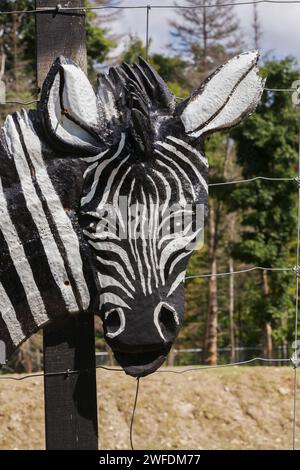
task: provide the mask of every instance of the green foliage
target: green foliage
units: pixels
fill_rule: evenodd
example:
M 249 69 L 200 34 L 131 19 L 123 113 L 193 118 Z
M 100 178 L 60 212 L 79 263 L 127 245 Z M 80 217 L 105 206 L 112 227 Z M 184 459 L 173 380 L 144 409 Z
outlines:
M 231 211 L 238 211 L 242 229 L 240 240 L 232 245 L 232 253 L 235 258 L 252 265 L 281 268 L 290 265 L 294 260 L 291 251 L 291 244 L 295 234 L 296 220 L 295 216 L 296 200 L 296 185 L 289 183 L 275 183 L 263 181 L 257 181 L 251 184 L 238 186 L 231 194 Z M 297 110 L 293 107 L 290 93 L 267 92 L 263 94 L 261 104 L 255 113 L 245 123 L 234 130 L 232 135 L 236 142 L 237 159 L 242 168 L 242 173 L 245 179 L 260 175 L 283 178 L 296 176 L 298 152 L 297 141 L 299 122 Z M 282 329 L 278 337 L 288 334 L 287 328 L 282 328 L 282 319 L 291 316 L 293 308 L 293 294 L 294 276 L 289 273 L 279 271 L 268 275 L 269 291 L 263 295 L 254 295 L 250 291 L 248 301 L 260 325 L 270 320 L 275 328 Z M 265 63 L 263 71 L 267 76 L 267 87 L 272 88 L 291 88 L 291 84 L 299 76 L 292 58 L 279 61 L 270 61 Z M 258 288 L 263 291 L 262 280 Z
M 157 53 L 155 54 L 150 54 L 147 61 L 152 65 L 168 85 L 170 89 L 174 94 L 176 96 L 184 98 L 189 95 L 185 73 L 187 64 L 183 59 L 178 56 L 173 56 L 171 57 Z M 141 39 L 137 36 L 130 35 L 127 46 L 121 58 L 125 62 L 132 64 L 138 62 L 139 57 L 146 58 L 146 49 Z

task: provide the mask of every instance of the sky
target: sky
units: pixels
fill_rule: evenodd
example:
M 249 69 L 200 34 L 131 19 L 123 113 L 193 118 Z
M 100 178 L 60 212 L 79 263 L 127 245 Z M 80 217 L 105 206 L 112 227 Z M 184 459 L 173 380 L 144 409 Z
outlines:
M 300 64 L 300 5 L 286 4 L 259 4 L 258 11 L 263 33 L 261 41 L 261 56 L 269 52 L 270 57 L 282 58 L 288 55 L 292 55 L 296 57 Z M 168 23 L 170 19 L 174 18 L 175 14 L 172 10 L 166 9 L 152 9 L 150 13 L 150 36 L 152 41 L 151 52 L 157 52 L 162 53 L 166 52 L 166 46 L 171 40 Z M 146 21 L 146 14 L 145 10 L 132 10 L 124 10 L 121 19 L 114 25 L 114 29 L 120 33 L 138 35 L 145 39 Z M 245 41 L 249 49 L 253 48 L 253 44 L 251 38 L 251 26 L 253 14 L 253 5 L 235 6 L 236 13 L 239 18 Z M 154 1 L 134 0 L 123 0 L 123 5 L 129 5 L 133 6 L 163 4 L 168 5 L 172 4 L 173 0 L 158 0 Z M 181 4 L 186 6 L 187 2 L 183 0 L 176 0 Z

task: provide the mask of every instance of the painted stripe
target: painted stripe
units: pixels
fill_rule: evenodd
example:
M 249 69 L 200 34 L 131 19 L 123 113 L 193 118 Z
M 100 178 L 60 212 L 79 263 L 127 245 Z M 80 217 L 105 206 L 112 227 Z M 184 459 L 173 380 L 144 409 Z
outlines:
M 114 207 L 117 214 L 120 222 L 123 229 L 124 232 L 125 230 L 125 225 L 123 220 L 121 211 L 119 209 L 119 200 L 120 190 L 126 177 L 131 170 L 131 166 L 129 166 L 129 167 L 121 178 L 117 188 L 116 189 L 113 199 L 113 207 Z
M 110 276 L 106 275 L 105 276 L 102 272 L 101 275 L 98 271 L 98 277 L 99 283 L 102 289 L 111 288 L 116 287 L 124 291 L 127 295 L 129 297 L 133 299 L 134 298 L 130 291 L 127 288 L 114 278 Z
M 20 324 L 17 318 L 15 310 L 1 282 L 0 283 L 0 315 L 5 323 L 8 331 L 10 335 L 11 339 L 15 346 L 17 346 L 24 340 L 25 336 L 23 332 Z
M 163 281 L 164 277 L 164 271 L 166 264 L 172 255 L 180 250 L 183 250 L 197 235 L 201 229 L 201 228 L 196 231 L 189 236 L 186 236 L 182 238 L 176 238 L 169 242 L 166 247 L 162 250 L 161 254 L 159 268 L 160 266 L 160 272 L 161 278 Z
M 129 259 L 127 254 L 125 250 L 117 244 L 112 241 L 102 241 L 94 242 L 90 240 L 89 239 L 89 244 L 98 251 L 103 251 L 107 253 L 112 253 L 117 255 L 122 263 L 123 263 L 133 279 L 135 279 L 135 275 L 133 270 Z
M 151 282 L 152 278 L 151 273 L 151 268 L 147 252 L 146 236 L 145 229 L 145 225 L 149 220 L 148 211 L 145 193 L 143 188 L 142 187 L 143 207 L 143 214 L 141 222 L 141 229 L 142 227 L 141 234 L 142 242 L 144 259 L 147 270 L 147 279 L 148 291 L 151 295 L 152 291 Z M 147 238 L 150 243 L 148 243 L 150 249 L 151 251 L 151 242 L 149 239 L 149 226 L 146 227 L 147 233 Z
M 133 243 L 132 232 L 132 219 L 131 221 L 132 215 L 131 211 L 132 203 L 131 205 L 132 200 L 132 196 L 135 183 L 135 177 L 132 181 L 128 199 L 128 236 L 131 252 L 135 261 L 137 261 L 137 255 L 136 255 Z
M 41 326 L 49 320 L 40 292 L 35 282 L 31 268 L 24 251 L 24 249 L 9 214 L 1 180 L 0 181 L 0 228 L 7 244 L 12 261 L 22 283 L 30 310 L 37 326 Z
M 99 308 L 100 310 L 102 306 L 108 303 L 118 306 L 123 307 L 130 309 L 132 308 L 126 304 L 118 295 L 110 293 L 104 293 L 100 295 L 99 302 Z
M 208 159 L 202 154 L 193 147 L 184 141 L 172 136 L 168 136 L 167 139 L 170 140 L 186 149 L 190 152 L 194 154 L 208 169 L 209 166 Z
M 67 287 L 64 283 L 69 280 L 64 265 L 63 261 L 54 239 L 46 217 L 40 200 L 36 193 L 36 190 L 33 183 L 30 169 L 26 160 L 13 119 L 9 116 L 6 122 L 5 133 L 9 151 L 13 155 L 16 168 L 27 207 L 37 228 L 47 259 L 52 275 L 57 285 L 60 290 L 69 311 L 74 312 L 78 311 L 78 305 L 69 284 Z M 35 148 L 33 144 L 33 153 Z
M 164 204 L 162 210 L 162 214 L 163 216 L 165 212 L 170 203 L 171 197 L 171 188 L 166 178 L 158 171 L 152 168 L 152 170 L 159 179 L 163 182 L 163 186 L 166 191 L 166 196 Z M 147 175 L 154 185 L 156 189 L 157 191 L 157 189 L 156 185 L 152 179 L 149 175 Z
M 126 275 L 124 270 L 120 263 L 111 260 L 107 260 L 99 256 L 97 256 L 97 260 L 102 264 L 105 266 L 113 267 L 116 271 L 118 275 L 120 275 L 127 284 L 132 290 L 133 291 L 135 291 L 135 289 L 133 285 Z
M 179 204 L 186 207 L 187 203 L 184 193 L 181 181 L 177 174 L 175 170 L 168 165 L 162 161 L 158 159 L 156 159 L 156 163 L 162 166 L 167 169 L 167 170 L 174 178 L 177 184 L 178 189 L 179 193 Z M 155 153 L 161 156 L 161 157 L 165 158 L 165 155 L 160 151 L 156 149 L 155 148 Z
M 133 234 L 134 240 L 135 248 L 137 255 L 137 262 L 138 270 L 140 277 L 142 289 L 144 294 L 146 295 L 146 284 L 140 255 L 139 250 L 137 245 L 138 241 L 137 236 L 137 228 L 139 224 L 140 220 L 139 213 L 139 209 L 140 205 L 138 200 L 137 199 L 136 206 L 136 216 L 135 220 L 136 220 Z M 142 240 L 141 241 L 143 244 Z
M 190 191 L 189 191 L 192 196 L 193 200 L 196 200 L 196 197 L 192 181 L 191 181 L 189 176 L 177 162 L 173 159 L 167 155 L 164 154 L 164 158 L 169 162 L 175 166 L 181 176 L 182 176 L 187 180 Z M 186 190 L 188 189 L 186 188 L 185 188 Z
M 91 201 L 95 194 L 99 181 L 99 179 L 101 174 L 108 165 L 119 156 L 123 149 L 125 144 L 125 134 L 122 133 L 120 142 L 117 150 L 115 154 L 111 157 L 100 163 L 94 174 L 94 179 L 89 192 L 81 200 L 81 206 L 83 206 Z
M 197 167 L 191 162 L 189 158 L 188 158 L 181 152 L 175 147 L 169 144 L 161 142 L 157 142 L 159 145 L 173 153 L 183 161 L 189 165 L 196 175 L 198 179 L 204 188 L 207 193 L 208 191 L 208 187 L 207 183 L 203 177 L 200 173 Z M 162 155 L 166 158 L 167 158 L 163 153 Z
M 113 169 L 110 175 L 106 185 L 103 193 L 102 198 L 99 203 L 96 210 L 99 211 L 104 207 L 110 194 L 113 192 L 113 185 L 114 181 L 118 179 L 117 177 L 120 169 L 126 162 L 128 159 L 130 155 L 127 155 L 120 163 L 117 167 Z
M 185 270 L 179 274 L 176 278 L 174 282 L 173 282 L 169 291 L 167 295 L 168 298 L 176 289 L 182 282 L 183 284 L 183 282 L 185 278 L 185 274 L 186 270 Z
M 59 197 L 56 192 L 53 186 L 42 158 L 41 142 L 33 129 L 30 121 L 28 120 L 26 128 L 21 120 L 20 125 L 25 137 L 28 141 L 27 147 L 30 148 L 30 156 L 36 172 L 36 179 L 40 187 L 42 193 L 44 197 L 60 238 L 63 244 L 66 253 L 68 266 L 71 271 L 78 293 L 79 293 L 83 310 L 87 310 L 90 303 L 90 296 L 88 287 L 83 272 L 83 263 L 81 258 L 79 241 L 72 225 L 71 221 L 63 207 Z M 28 134 L 28 128 L 32 131 Z
M 171 264 L 169 272 L 170 275 L 172 273 L 176 265 L 183 259 L 190 254 L 191 254 L 191 251 L 186 251 L 182 253 L 176 258 L 175 258 Z
M 157 249 L 156 242 L 156 238 L 157 237 L 153 237 L 153 227 L 154 223 L 153 216 L 154 218 L 153 211 L 153 207 L 150 202 L 150 206 L 149 227 L 149 233 L 150 235 L 149 240 L 149 244 L 150 258 L 152 267 L 152 271 L 155 279 L 155 284 L 157 288 L 159 284 L 159 282 L 157 274 L 157 268 L 154 254 L 154 250 L 156 254 L 156 247 Z M 151 181 L 157 192 L 156 184 L 148 174 L 148 177 Z M 153 239 L 155 238 L 155 244 L 153 244 Z M 157 260 L 157 255 L 156 258 Z

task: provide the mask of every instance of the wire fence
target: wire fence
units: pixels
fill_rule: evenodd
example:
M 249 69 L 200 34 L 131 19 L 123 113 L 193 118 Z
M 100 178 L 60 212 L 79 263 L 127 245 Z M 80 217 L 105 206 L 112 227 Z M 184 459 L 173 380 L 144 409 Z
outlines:
M 52 13 L 57 14 L 65 12 L 86 12 L 92 10 L 132 10 L 137 9 L 141 10 L 160 9 L 188 9 L 192 10 L 228 7 L 233 6 L 237 6 L 261 4 L 300 4 L 300 0 L 253 0 L 255 1 L 235 2 L 227 2 L 215 4 L 184 5 L 164 4 L 159 4 L 151 5 L 147 4 L 141 5 L 126 5 L 112 6 L 114 5 L 99 6 L 73 7 L 63 6 L 59 3 L 53 7 L 46 7 L 35 9 L 14 10 L 0 11 L 0 15 L 23 14 Z
M 299 131 L 298 174 L 297 178 L 287 178 L 262 176 L 258 176 L 248 179 L 210 183 L 209 187 L 218 187 L 235 184 L 241 184 L 250 183 L 260 180 L 271 182 L 297 182 L 298 189 L 297 194 L 297 232 L 296 255 L 296 266 L 283 268 L 255 266 L 253 267 L 231 272 L 211 273 L 186 276 L 185 280 L 197 278 L 205 278 L 215 276 L 229 276 L 238 274 L 247 273 L 258 270 L 275 271 L 289 271 L 295 274 L 295 319 L 294 330 L 295 350 L 298 338 L 299 308 L 299 300 L 298 295 L 299 291 L 300 257 L 300 129 Z M 64 7 L 59 4 L 55 7 L 43 8 L 26 10 L 0 11 L 0 15 L 25 14 L 34 14 L 50 12 L 57 14 L 65 12 L 79 11 L 84 13 L 89 10 L 101 10 L 114 9 L 118 10 L 135 9 L 144 9 L 146 13 L 146 57 L 148 59 L 150 39 L 150 13 L 151 9 L 196 9 L 263 4 L 300 4 L 300 0 L 254 0 L 256 1 L 236 2 L 232 2 L 219 4 L 201 5 L 194 6 L 176 5 L 145 5 L 131 6 L 127 5 L 121 6 L 109 6 L 71 7 Z M 179 374 L 239 366 L 256 363 L 269 363 L 284 362 L 293 366 L 293 372 L 294 376 L 293 385 L 293 399 L 292 440 L 292 449 L 296 450 L 297 411 L 298 369 L 298 361 L 286 358 L 267 358 L 258 356 L 247 360 L 215 365 L 206 365 L 188 368 L 181 370 L 163 368 L 155 372 L 158 374 L 164 373 Z M 22 381 L 32 378 L 61 375 L 65 377 L 93 372 L 95 369 L 73 370 L 69 370 L 50 373 L 38 373 L 23 375 L 19 377 L 3 375 L 0 375 L 0 380 Z M 137 406 L 140 383 L 139 378 L 136 383 L 136 390 L 131 419 L 130 424 L 130 440 L 131 448 L 134 449 L 133 442 L 133 431 L 134 419 Z M 19 104 L 25 106 L 40 102 L 37 98 L 26 102 L 20 100 L 1 102 L 0 105 Z M 299 91 L 299 87 L 295 88 L 265 88 L 265 92 L 292 92 Z M 123 369 L 116 367 L 109 367 L 97 364 L 96 369 L 101 369 L 113 372 L 124 373 Z

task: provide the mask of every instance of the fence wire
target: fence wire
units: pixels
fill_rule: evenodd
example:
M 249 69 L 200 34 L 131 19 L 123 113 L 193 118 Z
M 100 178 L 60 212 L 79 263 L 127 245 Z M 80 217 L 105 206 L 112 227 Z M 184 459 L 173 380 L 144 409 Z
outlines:
M 4 11 L 0 11 L 0 15 L 25 14 L 48 13 L 52 13 L 56 14 L 75 11 L 78 12 L 86 12 L 92 10 L 133 10 L 140 9 L 148 10 L 149 6 L 153 9 L 172 9 L 176 10 L 184 9 L 195 10 L 199 9 L 216 8 L 235 6 L 263 4 L 300 4 L 300 0 L 253 0 L 255 1 L 235 2 L 225 2 L 220 4 L 198 5 L 173 5 L 175 4 L 136 5 L 102 6 L 71 7 L 63 6 L 59 3 L 53 7 L 46 7 L 35 9 Z
M 101 10 L 114 9 L 118 10 L 135 9 L 144 9 L 146 12 L 146 59 L 148 59 L 150 40 L 150 9 L 188 9 L 193 10 L 205 8 L 218 8 L 223 7 L 262 4 L 300 4 L 300 0 L 254 0 L 256 1 L 236 2 L 231 2 L 219 4 L 190 6 L 178 5 L 147 5 L 129 6 L 130 5 L 119 6 L 63 7 L 59 4 L 55 7 L 26 10 L 0 11 L 0 15 L 23 14 L 31 14 L 51 12 L 57 14 L 69 11 L 85 12 L 89 10 Z M 296 346 L 298 339 L 299 305 L 299 277 L 300 247 L 300 128 L 299 130 L 298 175 L 296 178 L 279 178 L 263 176 L 258 176 L 248 179 L 210 183 L 209 187 L 218 187 L 227 185 L 248 183 L 259 180 L 275 182 L 289 182 L 296 181 L 298 185 L 297 231 L 296 258 L 296 266 L 279 268 L 273 267 L 265 267 L 257 266 L 236 271 L 228 272 L 201 274 L 186 276 L 185 280 L 197 278 L 217 277 L 251 272 L 256 270 L 279 271 L 290 271 L 296 273 L 295 302 L 295 331 L 294 338 Z M 282 362 L 292 363 L 294 367 L 293 396 L 292 444 L 293 450 L 296 450 L 296 429 L 298 377 L 298 364 L 288 359 L 276 359 L 260 357 L 256 357 L 251 359 L 243 361 L 225 364 L 201 366 L 178 370 L 160 368 L 156 373 L 164 373 L 183 374 L 191 372 L 239 366 L 255 362 L 271 363 Z M 67 378 L 72 375 L 76 375 L 86 373 L 94 373 L 94 369 L 74 370 L 69 370 L 58 372 L 29 374 L 20 377 L 4 376 L 0 376 L 0 380 L 5 380 L 22 381 L 27 379 L 41 377 L 58 376 L 62 375 Z M 132 450 L 134 450 L 133 441 L 133 431 L 134 421 L 137 405 L 140 383 L 140 379 L 137 379 L 135 396 L 130 425 L 130 445 Z M 299 92 L 299 88 L 265 88 L 264 91 L 269 92 Z M 26 106 L 36 103 L 40 100 L 32 100 L 27 102 L 23 102 L 18 100 L 12 101 L 0 102 L 0 105 L 18 104 Z M 115 368 L 98 365 L 95 369 L 101 369 L 112 372 L 119 372 L 124 373 L 123 368 Z M 184 98 L 177 97 L 179 100 Z

